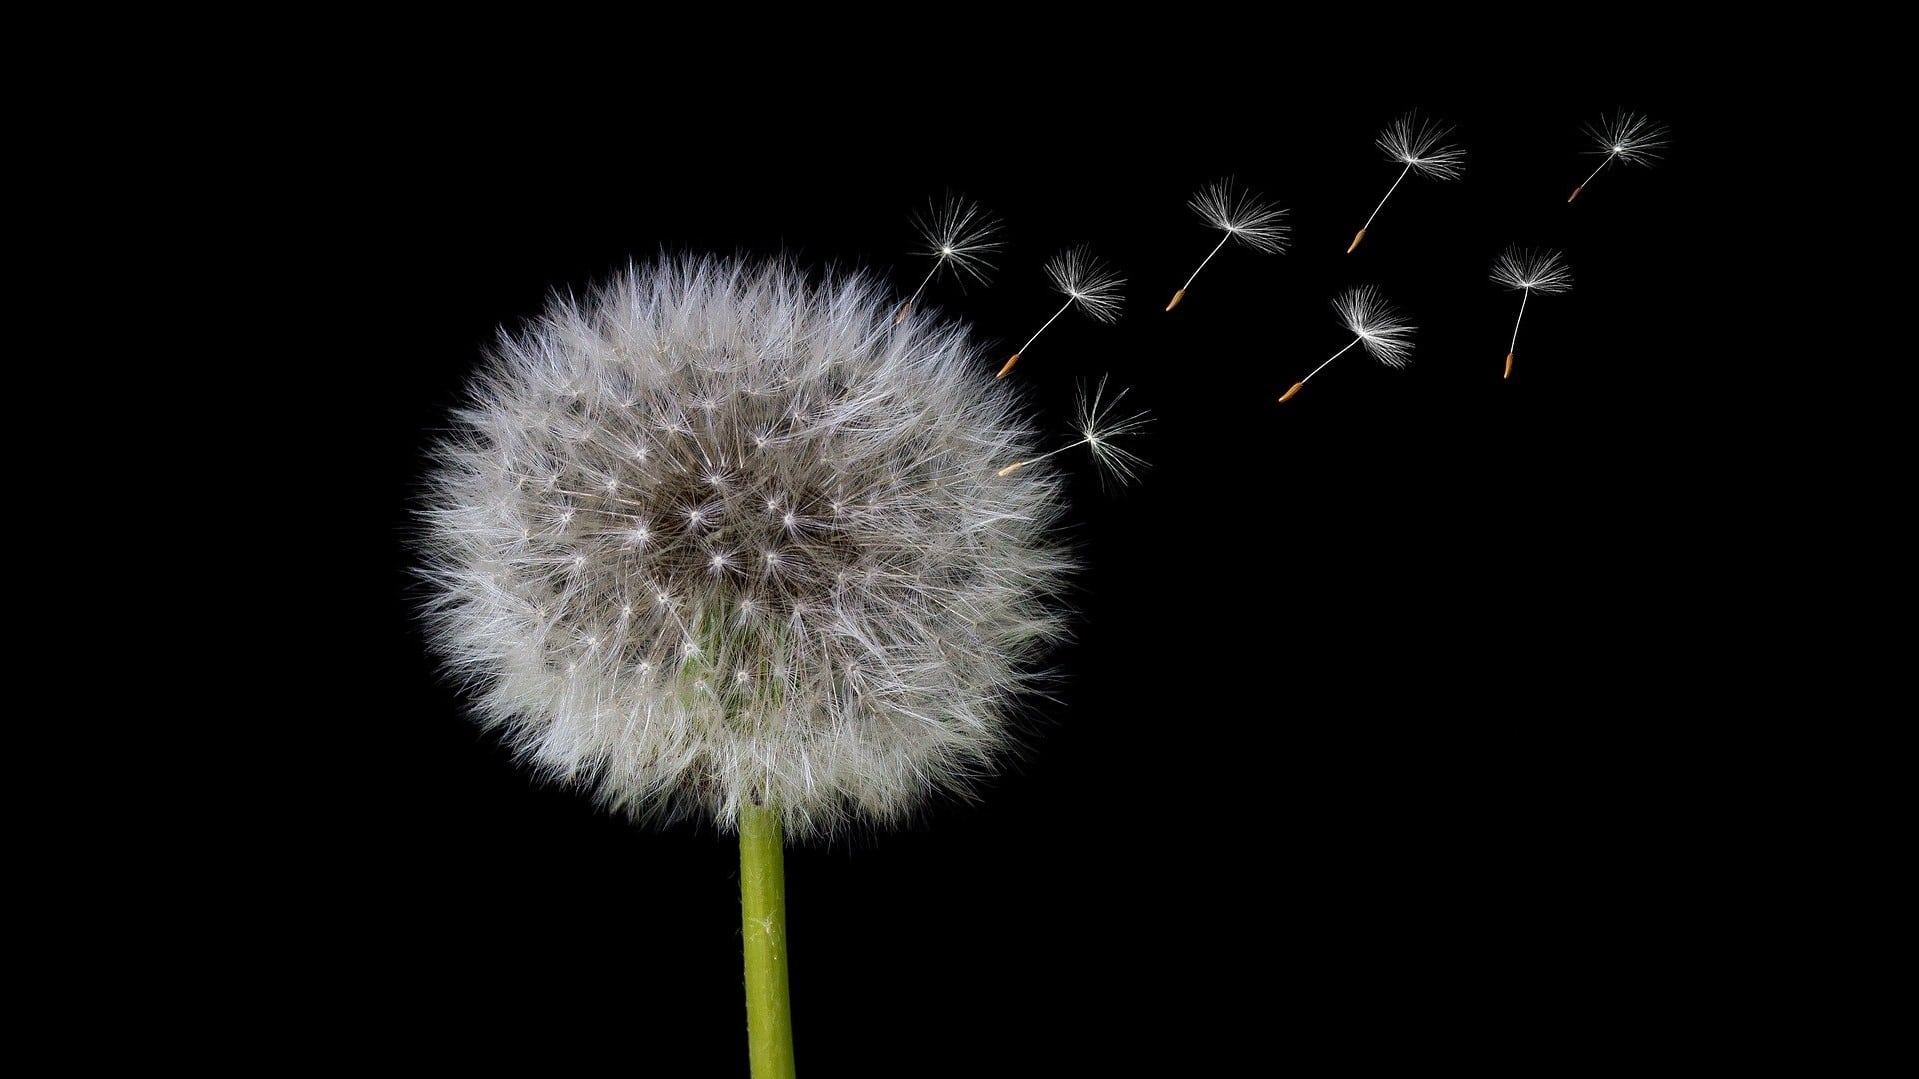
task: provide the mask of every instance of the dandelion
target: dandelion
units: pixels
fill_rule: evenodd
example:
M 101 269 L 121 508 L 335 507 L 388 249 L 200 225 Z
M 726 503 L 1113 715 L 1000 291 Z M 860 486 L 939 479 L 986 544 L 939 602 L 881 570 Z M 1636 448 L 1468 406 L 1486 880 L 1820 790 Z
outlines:
M 1415 171 L 1435 179 L 1445 180 L 1456 179 L 1462 174 L 1466 152 L 1458 146 L 1440 143 L 1452 130 L 1451 126 L 1420 118 L 1416 111 L 1407 113 L 1382 132 L 1375 144 L 1389 160 L 1403 164 L 1401 172 L 1353 239 L 1347 253 L 1352 253 L 1363 239 L 1372 222 L 1405 176 Z
M 1062 483 L 1049 475 L 1003 477 L 996 463 L 1036 445 L 1015 393 L 983 376 L 963 326 L 926 319 L 890 326 L 891 303 L 880 281 L 858 276 L 811 282 L 788 263 L 671 258 L 632 269 L 581 300 L 556 298 L 535 324 L 502 339 L 473 381 L 452 433 L 435 447 L 419 542 L 431 644 L 472 697 L 473 713 L 542 776 L 580 783 L 611 810 L 638 818 L 703 818 L 740 834 L 750 1042 L 755 1076 L 791 1075 L 781 851 L 784 836 L 822 836 L 858 823 L 898 821 L 937 793 L 967 791 L 1009 747 L 1010 694 L 1037 684 L 1036 661 L 1063 626 L 1056 598 L 1071 561 L 1055 539 Z M 1094 426 L 1103 444 L 1115 427 Z
M 1123 484 L 1136 479 L 1145 462 L 1120 444 L 1119 440 L 1135 434 L 1150 420 L 1144 411 L 1119 418 L 1117 407 L 1129 391 L 1123 389 L 1109 401 L 1102 402 L 1108 380 L 1103 376 L 1089 395 L 1083 382 L 1077 392 L 1075 430 L 1080 436 L 1077 440 L 1028 460 L 1017 461 L 1000 469 L 997 474 L 1003 478 L 1018 470 L 1081 446 L 1087 446 L 1094 461 L 1101 469 L 1101 474 Z
M 1230 177 L 1202 189 L 1189 200 L 1188 205 L 1209 227 L 1223 231 L 1224 235 L 1189 278 L 1175 293 L 1165 309 L 1169 313 L 1181 302 L 1187 290 L 1205 266 L 1230 240 L 1237 240 L 1258 252 L 1277 253 L 1284 250 L 1289 228 L 1281 223 L 1287 211 L 1274 204 L 1263 202 L 1250 191 L 1235 192 Z
M 1335 299 L 1333 306 L 1354 339 L 1289 388 L 1278 400 L 1283 403 L 1299 392 L 1310 378 L 1353 347 L 1362 344 L 1373 357 L 1385 366 L 1398 369 L 1410 363 L 1415 327 L 1380 296 L 1375 286 L 1368 285 L 1348 290 Z
M 1493 281 L 1506 287 L 1522 291 L 1522 299 L 1505 362 L 1504 378 L 1509 378 L 1513 365 L 1519 327 L 1528 300 L 1533 293 L 1552 294 L 1568 291 L 1572 286 L 1572 275 L 1560 252 L 1546 250 L 1528 251 L 1512 245 L 1495 260 L 1491 276 Z
M 1574 188 L 1567 202 L 1573 202 L 1601 171 L 1616 160 L 1627 165 L 1650 166 L 1661 156 L 1658 151 L 1668 145 L 1667 128 L 1641 115 L 1620 111 L 1610 119 L 1603 118 L 1585 129 L 1599 148 L 1588 152 L 1603 155 L 1603 159 L 1588 177 Z
M 1116 321 L 1121 312 L 1122 291 L 1126 281 L 1102 261 L 1092 255 L 1089 248 L 1081 246 L 1064 251 L 1046 264 L 1045 270 L 1056 291 L 1066 297 L 1065 302 L 1020 349 L 1009 358 L 995 377 L 1004 378 L 1018 362 L 1022 355 L 1053 322 L 1075 304 L 1088 316 L 1098 321 L 1109 323 Z
M 933 258 L 933 265 L 914 293 L 899 309 L 894 323 L 902 322 L 926 288 L 941 270 L 949 270 L 956 279 L 972 278 L 983 283 L 993 267 L 986 257 L 1004 246 L 999 240 L 1000 224 L 993 216 L 969 200 L 949 194 L 943 203 L 930 205 L 925 214 L 915 216 L 914 225 L 926 246 L 917 253 Z

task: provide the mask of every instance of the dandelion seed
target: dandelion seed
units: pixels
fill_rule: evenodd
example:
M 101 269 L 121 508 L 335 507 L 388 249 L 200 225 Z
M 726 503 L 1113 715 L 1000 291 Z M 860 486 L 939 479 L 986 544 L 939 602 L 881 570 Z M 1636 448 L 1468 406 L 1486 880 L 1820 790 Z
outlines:
M 1278 400 L 1284 402 L 1297 394 L 1312 377 L 1355 345 L 1362 345 L 1380 363 L 1397 370 L 1410 363 L 1415 327 L 1380 296 L 1375 286 L 1368 285 L 1348 290 L 1335 299 L 1334 308 L 1354 339 L 1289 388 Z
M 1405 176 L 1414 171 L 1438 180 L 1457 179 L 1461 176 L 1466 155 L 1463 149 L 1440 141 L 1452 131 L 1452 126 L 1421 118 L 1415 110 L 1400 117 L 1377 138 L 1375 144 L 1389 160 L 1403 164 L 1401 172 L 1354 238 L 1346 253 L 1351 254 L 1363 239 L 1372 222 Z
M 1184 284 L 1175 293 L 1165 309 L 1169 313 L 1180 303 L 1196 277 L 1227 242 L 1235 239 L 1258 252 L 1277 253 L 1284 250 L 1289 228 L 1281 223 L 1287 212 L 1275 204 L 1263 202 L 1251 191 L 1235 192 L 1230 177 L 1204 188 L 1189 200 L 1188 205 L 1209 227 L 1221 230 L 1225 234 Z
M 972 278 L 983 283 L 993 267 L 986 257 L 1004 246 L 998 238 L 1001 226 L 993 216 L 976 204 L 962 197 L 949 194 L 943 203 L 929 206 L 924 215 L 915 215 L 914 224 L 925 245 L 917 254 L 932 257 L 933 265 L 914 293 L 900 308 L 894 320 L 896 325 L 905 318 L 926 288 L 942 269 L 950 270 L 956 279 Z
M 1063 252 L 1047 263 L 1045 269 L 1056 290 L 1067 298 L 1065 302 L 1000 369 L 995 378 L 1004 378 L 1018 362 L 1021 356 L 1054 321 L 1076 304 L 1086 315 L 1099 322 L 1115 322 L 1122 311 L 1122 293 L 1126 280 L 1101 260 L 1092 255 L 1089 248 L 1081 246 Z
M 1545 250 L 1526 250 L 1512 245 L 1494 261 L 1491 277 L 1493 281 L 1506 287 L 1522 291 L 1522 299 L 1505 362 L 1504 378 L 1509 378 L 1513 365 L 1519 328 L 1528 300 L 1533 293 L 1552 294 L 1568 291 L 1572 286 L 1572 275 L 1560 252 Z
M 1087 446 L 1103 477 L 1122 485 L 1134 481 L 1145 464 L 1144 460 L 1117 442 L 1136 433 L 1150 421 L 1148 414 L 1141 412 L 1122 417 L 1117 416 L 1117 408 L 1130 390 L 1123 389 L 1109 401 L 1103 401 L 1107 383 L 1103 375 L 1089 395 L 1083 382 L 1077 389 L 1075 429 L 1080 436 L 1077 440 L 1034 458 L 1013 463 L 998 470 L 997 475 L 1004 477 L 1020 469 L 1081 446 Z
M 1599 148 L 1588 152 L 1603 155 L 1603 159 L 1588 177 L 1574 188 L 1567 202 L 1572 203 L 1600 172 L 1615 160 L 1627 165 L 1651 166 L 1661 155 L 1657 152 L 1667 145 L 1668 128 L 1636 113 L 1620 111 L 1609 120 L 1605 118 L 1585 129 Z

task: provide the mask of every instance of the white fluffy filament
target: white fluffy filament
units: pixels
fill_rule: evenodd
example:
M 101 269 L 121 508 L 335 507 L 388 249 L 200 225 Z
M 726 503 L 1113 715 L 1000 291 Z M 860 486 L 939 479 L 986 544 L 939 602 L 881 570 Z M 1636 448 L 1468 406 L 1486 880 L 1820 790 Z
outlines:
M 895 821 L 938 791 L 966 791 L 1003 753 L 1013 736 L 1006 693 L 1036 684 L 1035 661 L 1061 628 L 1056 596 L 1071 562 L 1052 537 L 1061 502 L 1057 477 L 999 478 L 995 463 L 1031 450 L 1035 437 L 1014 393 L 984 376 L 963 326 L 922 318 L 891 328 L 891 303 L 881 283 L 863 276 L 813 282 L 786 263 L 685 258 L 634 268 L 581 300 L 558 298 L 524 331 L 502 337 L 435 456 L 420 545 L 433 645 L 473 696 L 476 715 L 545 775 L 585 783 L 610 808 L 640 816 L 698 816 L 730 829 L 745 798 L 773 804 L 789 835 L 822 834 L 858 821 Z

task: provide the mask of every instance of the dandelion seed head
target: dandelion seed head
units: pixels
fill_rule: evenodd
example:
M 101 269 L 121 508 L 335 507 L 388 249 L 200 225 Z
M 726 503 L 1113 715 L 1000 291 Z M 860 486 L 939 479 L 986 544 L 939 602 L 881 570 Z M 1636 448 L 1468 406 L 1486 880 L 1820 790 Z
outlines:
M 1604 117 L 1585 128 L 1598 147 L 1595 153 L 1606 154 L 1625 164 L 1649 166 L 1661 157 L 1660 151 L 1668 145 L 1668 128 L 1640 114 L 1621 111 L 1608 118 Z
M 1004 246 L 1000 238 L 1000 224 L 992 215 L 970 200 L 949 194 L 943 201 L 929 205 L 926 211 L 915 215 L 914 224 L 925 246 L 919 253 L 936 259 L 935 271 L 949 270 L 955 278 L 970 278 L 983 283 L 994 267 L 989 257 Z
M 1121 416 L 1118 407 L 1129 391 L 1124 388 L 1110 398 L 1106 397 L 1107 379 L 1103 375 L 1089 394 L 1084 381 L 1077 387 L 1075 426 L 1104 478 L 1122 486 L 1137 479 L 1146 462 L 1122 444 L 1125 440 L 1141 431 L 1151 420 L 1144 411 Z
M 992 768 L 1015 736 L 1007 693 L 1037 684 L 1043 650 L 1063 629 L 1057 596 L 1071 561 L 1055 539 L 1061 481 L 1043 475 L 997 476 L 1002 461 L 1037 444 L 1013 386 L 989 378 L 963 327 L 930 317 L 893 325 L 894 303 L 880 283 L 860 276 L 813 281 L 785 262 L 671 258 L 630 270 L 581 299 L 556 298 L 537 321 L 502 340 L 473 378 L 452 432 L 435 447 L 417 542 L 428 636 L 480 719 L 547 778 L 574 776 L 611 809 L 638 817 L 699 817 L 729 828 L 747 799 L 776 805 L 790 834 L 801 837 L 903 817 L 936 793 L 963 791 Z
M 1419 116 L 1418 111 L 1411 111 L 1396 120 L 1376 138 L 1376 146 L 1391 160 L 1407 166 L 1414 171 L 1436 179 L 1455 179 L 1462 175 L 1466 154 L 1463 148 L 1440 142 L 1453 131 L 1452 126 Z
M 1513 289 L 1526 290 L 1543 294 L 1567 292 L 1573 285 L 1571 272 L 1560 252 L 1546 249 L 1528 250 L 1515 245 L 1507 248 L 1494 262 L 1491 278 L 1494 282 Z
M 1232 179 L 1227 177 L 1200 190 L 1188 202 L 1189 208 L 1211 227 L 1227 232 L 1236 240 L 1255 250 L 1267 253 L 1278 253 L 1285 249 L 1290 228 L 1282 223 L 1288 212 L 1276 204 L 1264 201 L 1249 190 L 1236 190 Z
M 1122 311 L 1125 280 L 1106 263 L 1093 255 L 1087 246 L 1079 246 L 1065 251 L 1048 262 L 1045 269 L 1056 290 L 1067 297 L 1087 315 L 1098 321 L 1110 323 L 1117 320 Z
M 1375 286 L 1367 285 L 1346 290 L 1335 299 L 1334 306 L 1346 328 L 1361 340 L 1366 350 L 1380 363 L 1393 368 L 1402 368 L 1410 364 L 1415 327 L 1386 301 Z

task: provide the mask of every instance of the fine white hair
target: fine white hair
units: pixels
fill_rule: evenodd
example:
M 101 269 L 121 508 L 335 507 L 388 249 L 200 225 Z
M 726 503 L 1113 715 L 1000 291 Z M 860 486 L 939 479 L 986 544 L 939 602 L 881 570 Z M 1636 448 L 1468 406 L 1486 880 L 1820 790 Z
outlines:
M 1573 284 L 1571 271 L 1561 252 L 1548 249 L 1527 249 L 1515 246 L 1510 246 L 1495 260 L 1491 274 L 1493 281 L 1506 287 L 1545 294 L 1561 293 L 1569 290 Z
M 1586 131 L 1597 147 L 1592 152 L 1629 165 L 1649 166 L 1662 156 L 1660 152 L 1668 145 L 1668 128 L 1642 115 L 1623 110 L 1587 126 Z
M 1056 539 L 1061 479 L 1043 474 L 998 475 L 998 464 L 1031 453 L 1037 438 L 1012 385 L 994 380 L 959 324 L 920 316 L 894 325 L 895 300 L 881 282 L 857 274 L 814 281 L 786 262 L 684 257 L 632 267 L 581 299 L 557 297 L 529 327 L 503 336 L 471 383 L 453 431 L 434 446 L 419 546 L 431 643 L 470 694 L 475 715 L 545 776 L 585 784 L 610 808 L 639 817 L 702 817 L 728 830 L 747 800 L 775 806 L 791 836 L 823 835 L 857 822 L 897 821 L 936 792 L 963 793 L 1013 745 L 1011 694 L 1037 684 L 1042 649 L 1063 631 L 1058 596 L 1072 560 Z
M 1089 247 L 1082 245 L 1064 251 L 1046 263 L 1045 271 L 1058 292 L 1096 321 L 1111 323 L 1117 321 L 1123 309 L 1123 290 L 1126 280 L 1104 261 L 1093 255 Z
M 1231 177 L 1206 186 L 1189 199 L 1188 207 L 1212 228 L 1220 230 L 1254 250 L 1266 253 L 1278 253 L 1285 249 L 1289 227 L 1283 223 L 1288 211 L 1248 190 L 1236 189 Z
M 1451 126 L 1428 118 L 1422 118 L 1416 110 L 1400 116 L 1377 137 L 1375 144 L 1389 160 L 1402 164 L 1419 173 L 1437 179 L 1456 179 L 1462 174 L 1467 154 L 1461 147 L 1440 142 L 1453 131 Z
M 1381 363 L 1392 368 L 1403 368 L 1410 363 L 1413 347 L 1414 326 L 1387 301 L 1375 286 L 1367 285 L 1345 290 L 1334 301 L 1334 307 L 1348 330 L 1359 338 L 1368 352 Z

